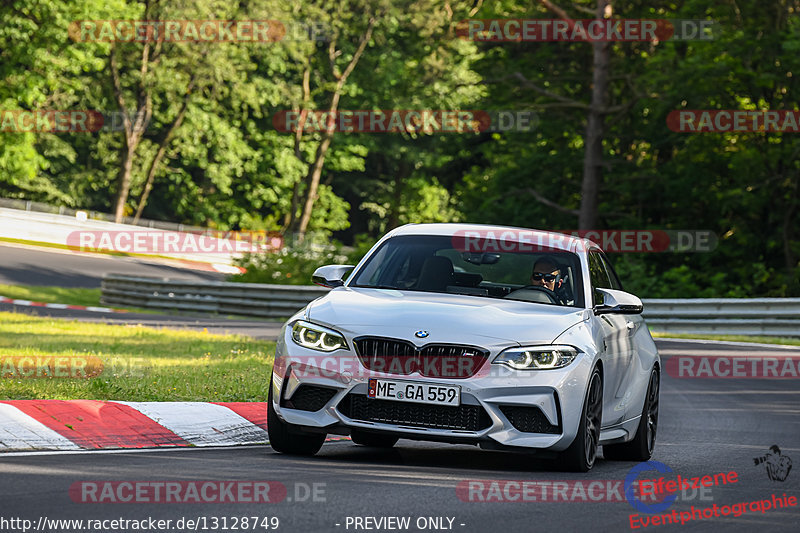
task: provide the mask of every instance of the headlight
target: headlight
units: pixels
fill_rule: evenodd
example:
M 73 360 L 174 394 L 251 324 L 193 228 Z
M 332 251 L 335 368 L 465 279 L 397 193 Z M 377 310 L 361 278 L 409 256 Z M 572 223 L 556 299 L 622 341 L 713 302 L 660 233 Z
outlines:
M 560 368 L 568 365 L 576 358 L 579 351 L 572 346 L 558 345 L 553 346 L 531 346 L 516 348 L 510 348 L 501 353 L 493 362 L 493 364 L 504 364 L 516 370 L 543 370 Z
M 292 330 L 292 338 L 298 344 L 306 348 L 326 352 L 331 352 L 341 348 L 347 349 L 347 345 L 343 336 L 334 330 L 321 326 L 300 320 L 294 324 Z

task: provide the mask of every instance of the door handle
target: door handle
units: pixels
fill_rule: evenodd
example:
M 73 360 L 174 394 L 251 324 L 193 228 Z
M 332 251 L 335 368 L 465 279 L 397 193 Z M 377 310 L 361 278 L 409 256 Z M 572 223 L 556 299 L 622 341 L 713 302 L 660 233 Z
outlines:
M 626 325 L 627 329 L 632 330 L 636 327 L 635 323 L 631 321 L 626 321 Z

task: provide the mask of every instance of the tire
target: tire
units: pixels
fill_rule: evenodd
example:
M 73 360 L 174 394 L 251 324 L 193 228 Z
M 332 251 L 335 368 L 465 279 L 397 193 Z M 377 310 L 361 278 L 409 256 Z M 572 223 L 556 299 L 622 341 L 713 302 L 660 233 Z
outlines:
M 603 455 L 605 459 L 614 460 L 633 461 L 642 462 L 650 459 L 654 450 L 656 438 L 658 419 L 660 376 L 658 370 L 654 368 L 651 374 L 640 422 L 633 440 L 626 443 L 603 446 Z
M 267 412 L 267 427 L 269 438 L 269 443 L 273 450 L 280 453 L 294 455 L 311 456 L 317 453 L 322 446 L 326 437 L 325 433 L 317 434 L 309 434 L 301 433 L 294 428 L 294 426 L 283 421 L 279 418 L 273 407 L 273 385 L 271 381 L 269 388 Z
M 594 466 L 597 456 L 602 416 L 603 387 L 602 378 L 599 368 L 595 367 L 589 381 L 577 434 L 572 444 L 562 453 L 561 460 L 565 470 L 577 472 L 587 472 Z
M 400 438 L 389 435 L 365 432 L 354 429 L 351 432 L 351 439 L 353 443 L 363 446 L 381 448 L 390 448 L 394 446 Z

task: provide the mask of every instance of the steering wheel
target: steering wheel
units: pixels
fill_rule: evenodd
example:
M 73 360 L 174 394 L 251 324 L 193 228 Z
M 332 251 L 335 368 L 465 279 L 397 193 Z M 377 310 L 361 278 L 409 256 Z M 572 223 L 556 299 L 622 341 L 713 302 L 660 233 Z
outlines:
M 543 293 L 547 296 L 551 303 L 561 305 L 561 301 L 554 291 L 551 290 L 546 287 L 537 285 L 528 285 L 513 291 L 504 297 L 511 299 L 513 295 L 518 294 L 514 299 L 518 299 L 528 301 L 537 301 L 523 298 L 520 298 L 524 291 L 537 291 Z

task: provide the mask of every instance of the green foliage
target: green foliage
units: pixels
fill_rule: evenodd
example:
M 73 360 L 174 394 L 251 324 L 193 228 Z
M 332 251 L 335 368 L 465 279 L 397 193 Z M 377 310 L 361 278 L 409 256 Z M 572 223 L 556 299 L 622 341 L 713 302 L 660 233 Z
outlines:
M 337 241 L 329 241 L 325 232 L 308 233 L 303 241 L 292 240 L 278 252 L 258 254 L 248 254 L 237 263 L 247 269 L 246 273 L 230 276 L 231 281 L 259 283 L 301 285 L 308 285 L 315 270 L 321 266 L 332 264 L 343 264 L 356 265 L 372 247 L 376 241 L 367 234 L 357 235 L 353 247 L 346 247 Z
M 347 264 L 348 256 L 342 249 L 341 244 L 328 242 L 322 234 L 310 234 L 301 242 L 294 242 L 288 243 L 280 250 L 276 252 L 257 254 L 247 254 L 238 264 L 246 268 L 247 272 L 231 277 L 232 281 L 259 283 L 299 285 L 310 285 L 312 273 L 319 267 L 330 264 Z
M 153 99 L 153 116 L 134 157 L 128 212 L 137 209 L 151 159 L 185 99 L 186 117 L 168 146 L 142 216 L 222 229 L 285 230 L 289 220 L 301 212 L 310 167 L 323 136 L 309 131 L 300 138 L 274 129 L 273 116 L 290 109 L 325 109 L 331 103 L 339 70 L 352 58 L 372 13 L 378 13 L 374 34 L 342 91 L 339 110 L 526 110 L 539 115 L 534 131 L 432 134 L 336 132 L 327 154 L 308 231 L 324 236 L 324 250 L 287 249 L 286 256 L 248 259 L 253 280 L 305 283 L 315 267 L 345 253 L 329 242 L 334 237 L 346 243 L 374 241 L 387 230 L 409 222 L 477 222 L 549 229 L 575 229 L 581 197 L 586 110 L 592 87 L 592 48 L 584 42 L 474 42 L 454 37 L 457 22 L 471 18 L 555 18 L 541 2 L 502 1 L 366 0 L 231 3 L 220 0 L 150 1 L 151 10 L 162 19 L 265 19 L 322 24 L 328 41 L 291 39 L 276 43 L 163 43 L 145 78 Z M 625 285 L 641 296 L 800 296 L 800 136 L 793 134 L 746 132 L 691 134 L 668 130 L 666 116 L 678 109 L 797 109 L 800 81 L 800 1 L 656 2 L 613 3 L 616 18 L 711 19 L 719 22 L 715 40 L 611 43 L 609 103 L 616 110 L 605 117 L 598 229 L 708 229 L 720 236 L 719 247 L 711 253 L 623 254 L 615 258 Z M 134 0 L 13 0 L 0 5 L 0 109 L 95 109 L 107 112 L 118 109 L 109 73 L 110 43 L 75 42 L 66 37 L 70 21 L 142 18 L 146 2 Z M 125 140 L 119 130 L 94 133 L 0 133 L 0 196 L 42 200 L 67 206 L 110 211 Z M 124 100 L 132 107 L 141 79 L 142 43 L 117 43 Z M 588 17 L 580 8 L 595 8 L 594 0 L 558 4 L 578 19 Z M 304 90 L 304 72 L 308 71 L 308 95 Z

